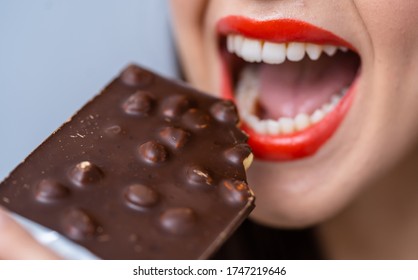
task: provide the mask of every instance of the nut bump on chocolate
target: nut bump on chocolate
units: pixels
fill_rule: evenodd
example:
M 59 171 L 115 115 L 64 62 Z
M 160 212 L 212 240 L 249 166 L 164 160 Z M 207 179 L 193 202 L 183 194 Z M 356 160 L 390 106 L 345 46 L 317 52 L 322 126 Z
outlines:
M 129 65 L 121 74 L 121 80 L 127 85 L 132 86 L 141 87 L 149 85 L 152 81 L 154 77 L 151 73 L 134 65 Z
M 151 207 L 157 203 L 159 198 L 158 194 L 155 190 L 150 187 L 140 184 L 132 184 L 126 188 L 124 195 L 127 204 L 131 207 L 137 209 L 145 209 Z
M 69 195 L 70 191 L 69 191 L 68 187 L 65 186 L 54 180 L 48 179 L 42 179 L 39 183 L 35 188 L 35 194 L 34 194 L 36 199 L 41 202 L 51 202 L 58 201 L 64 198 Z
M 153 100 L 150 93 L 143 91 L 140 90 L 131 95 L 124 103 L 122 107 L 126 113 L 133 115 L 143 116 L 147 116 L 151 111 L 152 110 Z
M 88 161 L 82 161 L 71 168 L 70 173 L 69 171 L 69 176 L 73 183 L 79 186 L 87 186 L 93 184 L 97 182 L 102 178 L 103 174 L 99 167 L 92 163 Z
M 189 183 L 193 185 L 205 185 L 209 186 L 213 184 L 213 180 L 208 171 L 205 169 L 197 165 L 190 165 L 186 170 L 186 177 Z
M 187 142 L 190 135 L 188 132 L 180 128 L 170 127 L 164 127 L 164 128 L 160 130 L 159 134 L 161 139 L 168 145 L 172 147 L 174 149 L 178 149 L 183 147 L 186 143 Z
M 245 204 L 252 195 L 246 183 L 246 182 L 233 179 L 231 180 L 225 180 L 221 182 L 220 186 L 220 190 L 222 194 L 223 197 L 230 203 L 236 205 Z
M 162 115 L 168 118 L 175 118 L 181 116 L 186 110 L 191 108 L 194 107 L 193 100 L 190 99 L 185 96 L 181 95 L 172 95 L 174 96 L 169 96 L 164 100 L 162 101 L 161 108 Z
M 139 146 L 139 154 L 141 158 L 150 163 L 161 163 L 167 160 L 168 154 L 166 148 L 162 145 L 158 143 L 155 141 L 149 141 Z
M 192 108 L 187 111 L 183 116 L 183 123 L 189 128 L 193 130 L 202 129 L 203 129 L 209 126 L 210 120 L 210 119 L 209 115 L 195 108 Z
M 62 227 L 64 232 L 71 238 L 75 240 L 81 240 L 91 238 L 95 235 L 96 231 L 96 226 L 94 222 L 90 216 L 81 209 L 69 209 L 65 214 L 62 221 Z
M 168 209 L 161 214 L 160 221 L 162 226 L 167 232 L 175 234 L 185 234 L 192 230 L 196 222 L 196 215 L 193 209 L 185 207 L 174 208 Z
M 239 144 L 232 147 L 224 152 L 224 156 L 230 161 L 233 163 L 238 164 L 242 164 L 251 154 L 251 148 L 246 144 Z
M 211 110 L 212 115 L 218 120 L 222 122 L 225 122 L 233 124 L 237 124 L 239 120 L 237 110 L 235 106 L 232 102 L 233 101 L 219 101 L 212 106 L 210 112 Z

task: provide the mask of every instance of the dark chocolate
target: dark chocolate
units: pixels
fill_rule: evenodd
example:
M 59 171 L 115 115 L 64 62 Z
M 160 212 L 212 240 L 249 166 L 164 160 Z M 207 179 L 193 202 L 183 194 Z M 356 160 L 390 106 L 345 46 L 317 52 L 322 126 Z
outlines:
M 161 214 L 160 219 L 161 226 L 168 232 L 174 234 L 184 234 L 188 233 L 192 231 L 196 225 L 196 215 L 192 208 L 184 207 L 179 207 L 177 208 L 170 208 L 166 210 Z
M 151 188 L 147 186 L 140 184 L 132 184 L 126 188 L 124 196 L 127 204 L 132 207 L 136 209 L 143 209 L 151 207 L 155 205 L 158 201 L 159 197 L 158 192 Z
M 218 121 L 225 122 L 233 124 L 237 124 L 239 121 L 237 110 L 234 104 L 230 101 L 222 101 L 214 104 L 211 108 L 211 112 L 212 114 Z
M 129 86 L 138 87 L 145 87 L 152 83 L 154 78 L 154 75 L 148 71 L 139 67 L 135 65 L 130 65 L 121 73 L 120 77 L 122 82 Z
M 254 197 L 247 185 L 243 160 L 250 155 L 251 150 L 246 143 L 248 137 L 237 128 L 238 118 L 235 106 L 229 101 L 224 101 L 197 91 L 184 84 L 168 80 L 135 65 L 130 65 L 117 78 L 42 144 L 0 184 L 0 204 L 21 215 L 42 225 L 59 232 L 104 259 L 196 259 L 209 258 L 251 211 L 254 206 Z
M 70 170 L 68 174 L 69 177 L 72 182 L 76 185 L 82 187 L 97 183 L 103 177 L 103 173 L 99 167 L 93 163 L 89 161 L 83 161 L 74 165 Z
M 153 104 L 153 100 L 152 96 L 149 92 L 141 90 L 139 90 L 133 94 L 124 102 L 123 107 L 124 111 L 129 114 L 142 116 L 146 116 L 151 112 Z
M 224 156 L 233 163 L 240 165 L 251 153 L 251 150 L 249 146 L 245 144 L 239 144 L 232 147 L 224 152 Z
M 184 130 L 184 129 L 172 127 L 165 127 L 160 130 L 159 134 L 162 141 L 166 144 L 170 146 L 174 149 L 178 149 L 184 146 L 188 140 L 190 133 Z
M 189 183 L 193 185 L 203 185 L 212 186 L 213 184 L 213 180 L 211 176 L 207 170 L 199 166 L 195 165 L 190 165 L 186 170 L 186 178 Z
M 139 151 L 139 155 L 143 160 L 153 164 L 160 163 L 161 163 L 167 160 L 168 154 L 168 153 L 165 147 L 161 144 L 155 141 L 149 141 L 140 145 L 138 151 Z
M 35 192 L 34 194 L 36 199 L 40 201 L 41 202 L 50 202 L 57 201 L 64 198 L 69 195 L 69 189 L 65 186 L 54 180 L 48 179 L 42 179 L 34 188 Z
M 179 117 L 188 109 L 195 107 L 194 101 L 190 99 L 183 95 L 172 95 L 174 96 L 169 96 L 164 100 L 161 103 L 161 109 L 162 115 L 168 118 L 174 118 Z
M 94 237 L 98 228 L 96 224 L 90 216 L 84 211 L 80 209 L 74 208 L 70 209 L 63 214 L 62 221 L 62 229 L 65 234 L 72 239 L 77 240 L 81 240 L 90 239 Z

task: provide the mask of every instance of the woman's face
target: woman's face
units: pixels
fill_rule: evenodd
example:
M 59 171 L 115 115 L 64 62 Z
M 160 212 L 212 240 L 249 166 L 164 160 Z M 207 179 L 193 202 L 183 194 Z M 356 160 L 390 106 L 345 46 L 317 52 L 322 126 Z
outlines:
M 248 173 L 249 182 L 257 196 L 257 205 L 253 217 L 261 222 L 272 225 L 294 227 L 305 226 L 320 222 L 334 215 L 353 200 L 360 192 L 393 169 L 417 143 L 418 137 L 418 1 L 406 0 L 272 0 L 268 1 L 254 0 L 171 0 L 174 29 L 183 68 L 188 79 L 194 86 L 214 94 L 235 100 L 241 116 L 243 129 L 247 131 L 256 159 Z

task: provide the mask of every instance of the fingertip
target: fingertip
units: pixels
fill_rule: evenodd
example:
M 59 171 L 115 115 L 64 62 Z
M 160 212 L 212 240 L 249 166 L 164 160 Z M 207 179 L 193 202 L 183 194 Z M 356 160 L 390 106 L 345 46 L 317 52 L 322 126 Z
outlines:
M 0 259 L 58 259 L 59 257 L 48 249 L 40 244 L 12 218 L 7 210 L 0 206 Z

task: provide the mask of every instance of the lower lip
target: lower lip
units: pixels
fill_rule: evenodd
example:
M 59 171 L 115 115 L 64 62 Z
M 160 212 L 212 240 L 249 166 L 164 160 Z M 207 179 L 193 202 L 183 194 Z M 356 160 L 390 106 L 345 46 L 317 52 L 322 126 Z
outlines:
M 316 153 L 333 135 L 343 120 L 351 106 L 356 90 L 358 75 L 347 92 L 334 109 L 329 113 L 319 122 L 302 131 L 284 135 L 268 135 L 260 134 L 256 132 L 244 122 L 240 126 L 249 136 L 249 143 L 252 148 L 254 155 L 259 159 L 273 161 L 295 160 L 310 156 Z M 234 99 L 231 79 L 225 59 L 222 59 L 221 80 L 221 93 L 224 98 L 230 99 Z

